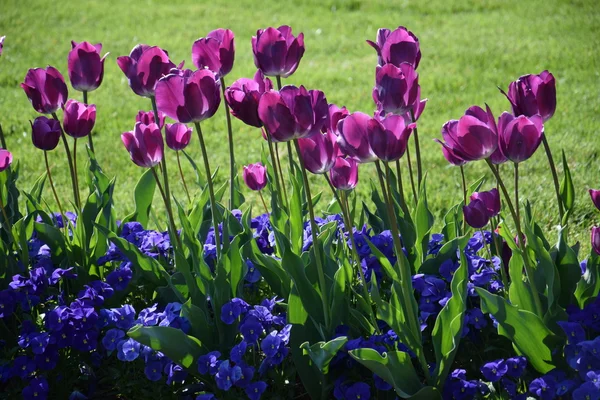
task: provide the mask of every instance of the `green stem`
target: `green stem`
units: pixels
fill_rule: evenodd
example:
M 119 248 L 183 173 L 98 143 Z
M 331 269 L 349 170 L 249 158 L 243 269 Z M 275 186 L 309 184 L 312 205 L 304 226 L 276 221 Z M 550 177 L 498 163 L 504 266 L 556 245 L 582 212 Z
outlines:
M 519 191 L 519 176 L 518 163 L 514 163 L 514 192 L 515 200 L 516 216 L 519 221 L 520 221 L 520 212 Z
M 91 131 L 88 135 L 88 142 L 90 149 L 93 153 L 95 153 L 94 148 L 92 136 L 92 135 Z M 87 91 L 83 91 L 83 103 L 86 105 L 88 105 L 88 93 Z
M 387 202 L 388 196 L 388 195 L 386 187 L 384 180 L 384 176 L 385 176 L 381 168 L 381 163 L 379 160 L 375 161 L 376 168 L 379 181 L 382 190 L 383 200 Z
M 286 209 L 290 210 L 289 209 L 289 205 L 287 193 L 285 184 L 284 175 L 281 167 L 279 151 L 278 150 L 278 143 L 275 143 L 275 148 L 276 162 L 277 163 L 276 167 L 278 168 L 280 179 L 281 177 L 281 188 L 283 193 L 283 197 L 285 201 Z
M 79 197 L 78 188 L 76 184 L 76 180 L 73 167 L 73 163 L 70 150 L 68 144 L 65 134 L 61 124 L 61 136 L 65 149 L 67 157 L 69 169 L 70 170 L 72 185 L 74 201 L 76 207 L 80 210 L 80 204 Z M 51 114 L 55 120 L 60 122 L 55 112 Z
M 422 166 L 419 141 L 418 132 L 416 125 L 413 131 L 416 155 L 417 168 L 417 172 L 418 188 L 421 189 L 422 175 Z M 414 116 L 414 111 L 411 107 L 410 113 L 411 119 L 413 123 L 416 123 L 415 114 Z
M 467 207 L 467 190 L 463 164 L 462 166 L 461 164 L 460 169 L 462 179 L 462 183 L 463 201 L 463 205 Z M 463 217 L 463 232 L 467 231 L 466 230 L 466 221 Z
M 180 156 L 179 151 L 176 151 L 176 155 L 178 166 L 179 171 L 182 181 L 183 186 L 187 196 L 189 202 L 191 203 L 191 199 L 187 185 L 185 179 L 182 169 L 181 163 L 180 160 Z
M 279 174 L 279 170 L 277 166 L 277 161 L 271 136 L 265 126 L 264 131 L 267 138 L 268 145 L 271 158 L 273 170 L 275 181 L 276 190 L 278 195 L 278 201 L 280 205 L 283 200 L 280 179 Z
M 236 171 L 235 163 L 234 150 L 234 146 L 232 129 L 231 118 L 228 104 L 225 98 L 225 82 L 223 77 L 221 77 L 220 80 L 223 98 L 223 101 L 225 105 L 225 110 L 227 122 L 228 134 L 229 151 L 230 169 L 230 210 L 233 210 L 235 208 L 234 201 L 235 194 L 234 193 L 235 190 L 234 179 Z
M 44 154 L 45 164 L 47 172 L 50 185 L 56 202 L 62 217 L 63 217 L 63 224 L 65 227 L 67 226 L 65 216 L 62 205 L 57 194 L 53 181 L 53 180 L 48 160 L 47 151 L 44 151 Z
M 336 200 L 342 209 L 343 209 L 342 201 L 341 200 L 339 196 L 337 191 L 331 182 L 331 181 L 327 173 L 323 174 L 323 175 L 329 186 Z
M 564 210 L 562 200 L 560 193 L 560 188 L 556 168 L 551 151 L 550 147 L 545 134 L 542 134 L 542 141 L 548 160 L 551 171 L 557 199 L 558 209 L 559 207 L 560 222 L 562 223 L 563 218 L 564 214 Z
M 176 230 L 173 213 L 168 202 L 168 198 L 160 182 L 160 180 L 155 168 L 156 167 L 150 167 L 153 174 L 160 193 L 163 200 L 166 208 L 169 221 L 170 228 L 175 236 L 180 248 L 181 248 L 181 242 Z
M 76 185 L 78 194 L 78 199 L 80 199 L 79 186 L 78 178 L 77 159 L 77 138 L 74 138 L 73 151 L 73 165 Z
M 7 149 L 7 146 L 1 124 L 0 125 L 0 142 L 2 146 L 2 148 Z
M 496 232 L 497 225 L 493 216 L 490 220 L 490 225 L 493 242 L 496 250 L 496 254 L 500 260 L 501 270 L 501 277 L 505 290 L 508 290 L 508 282 L 509 280 L 505 269 L 504 262 L 502 258 L 502 253 L 501 244 L 498 239 Z
M 410 180 L 414 201 L 416 205 L 417 202 L 417 193 L 415 185 L 414 180 L 412 165 L 410 153 L 410 147 L 408 146 L 407 145 L 406 150 L 407 161 L 409 172 Z
M 12 244 L 16 246 L 16 242 L 12 233 L 12 225 L 8 216 L 5 209 L 4 202 L 2 197 L 2 193 L 0 193 L 0 207 L 4 220 L 4 227 L 7 231 L 8 235 L 12 242 Z
M 259 195 L 265 210 L 266 214 L 269 215 L 269 211 L 266 203 L 262 194 L 262 190 L 259 190 Z

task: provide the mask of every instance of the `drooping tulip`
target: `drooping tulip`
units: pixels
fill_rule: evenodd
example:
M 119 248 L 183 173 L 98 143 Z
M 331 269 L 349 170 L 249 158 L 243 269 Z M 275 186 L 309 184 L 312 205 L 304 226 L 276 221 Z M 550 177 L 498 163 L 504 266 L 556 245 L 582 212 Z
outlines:
M 600 190 L 589 189 L 590 196 L 595 207 L 599 210 L 600 210 Z
M 258 114 L 260 119 L 275 142 L 286 142 L 296 139 L 310 137 L 315 134 L 319 133 L 328 120 L 328 105 L 324 93 L 318 90 L 307 90 L 303 86 L 297 87 L 290 85 L 284 87 L 279 91 L 269 91 L 264 93 L 259 101 Z
M 366 114 L 359 112 L 355 112 L 338 122 L 338 144 L 342 153 L 362 163 L 372 162 L 378 159 L 373 151 L 369 142 L 369 123 L 373 118 Z
M 88 42 L 84 42 L 78 43 L 71 40 L 72 48 L 68 56 L 68 72 L 72 87 L 76 90 L 89 92 L 98 88 L 102 83 L 104 72 L 104 61 L 108 53 L 101 58 L 100 54 L 102 49 L 102 44 L 100 43 L 94 45 Z
M 262 190 L 266 186 L 267 182 L 267 177 L 266 168 L 259 162 L 257 163 L 244 166 L 243 173 L 243 179 L 246 184 L 251 190 L 258 191 Z
M 133 131 L 125 132 L 121 135 L 122 141 L 130 155 L 132 161 L 138 166 L 146 168 L 150 168 L 156 165 L 162 161 L 164 150 L 164 142 L 158 125 L 154 123 L 147 125 L 137 122 Z
M 504 93 L 511 104 L 515 116 L 526 115 L 524 116 L 531 117 L 537 114 L 541 115 L 544 122 L 552 117 L 556 108 L 556 83 L 553 74 L 546 70 L 537 75 L 531 74 L 522 76 L 516 81 L 512 82 L 509 86 L 508 93 Z
M 386 117 L 381 119 L 373 118 L 368 122 L 368 134 L 369 144 L 372 150 L 379 159 L 386 162 L 395 161 L 401 158 L 405 153 L 409 138 L 416 126 L 414 123 L 407 123 L 404 117 L 391 114 Z
M 192 62 L 198 69 L 202 69 L 206 68 L 210 70 L 220 78 L 228 74 L 231 70 L 233 66 L 235 53 L 234 36 L 233 32 L 228 29 L 217 29 L 208 33 L 205 38 L 200 38 L 193 43 L 192 50 Z
M 475 192 L 470 196 L 470 200 L 473 201 L 478 199 L 482 201 L 486 208 L 488 217 L 491 218 L 499 214 L 501 207 L 500 196 L 498 190 L 494 188 L 489 191 L 479 192 Z
M 68 97 L 68 90 L 63 77 L 59 71 L 50 65 L 45 68 L 40 68 L 30 69 L 26 75 L 24 81 L 21 85 L 35 110 L 41 113 L 47 114 L 51 114 L 55 112 L 63 106 Z
M 335 162 L 338 150 L 335 134 L 329 132 L 327 133 L 318 133 L 308 138 L 299 139 L 298 142 L 300 149 L 300 153 L 305 166 L 312 174 L 322 174 L 328 172 L 332 167 Z
M 56 148 L 61 138 L 61 129 L 60 122 L 54 119 L 50 119 L 44 116 L 39 116 L 31 123 L 32 131 L 32 142 L 36 148 L 46 151 L 52 150 Z
M 600 227 L 593 226 L 591 230 L 591 244 L 593 249 L 596 253 L 596 254 L 600 255 Z
M 474 228 L 478 229 L 482 228 L 488 224 L 489 220 L 488 211 L 483 201 L 479 199 L 475 199 L 470 201 L 470 202 L 467 206 L 463 206 L 463 212 L 466 223 L 470 226 Z
M 398 66 L 405 62 L 410 64 L 417 68 L 421 57 L 419 42 L 418 38 L 410 31 L 404 27 L 400 26 L 393 31 L 385 28 L 380 28 L 377 33 L 376 42 L 366 40 L 377 52 L 378 58 L 378 64 L 382 66 L 388 63 Z
M 11 152 L 5 149 L 0 148 L 0 173 L 8 168 L 9 168 L 12 163 L 12 156 Z
M 220 94 L 220 82 L 212 71 L 205 69 L 192 72 L 187 70 L 182 74 L 170 74 L 161 79 L 156 86 L 156 101 L 159 111 L 176 120 L 181 123 L 200 122 L 213 116 L 219 107 L 221 99 Z
M 294 73 L 297 68 L 305 50 L 303 32 L 296 37 L 292 33 L 292 28 L 284 25 L 276 29 L 272 27 L 265 29 L 258 30 L 256 36 L 252 36 L 252 46 L 255 64 L 266 76 L 273 76 L 288 77 Z
M 165 129 L 165 140 L 168 147 L 173 150 L 178 151 L 183 150 L 189 143 L 191 139 L 192 129 L 184 124 L 180 123 L 175 123 L 173 124 L 166 124 Z
M 155 95 L 155 87 L 158 81 L 164 76 L 169 74 L 171 69 L 175 68 L 175 64 L 170 60 L 167 52 L 156 46 L 150 46 L 143 44 L 139 44 L 133 48 L 129 56 L 122 56 L 117 58 L 117 62 L 120 68 L 129 80 L 129 85 L 135 94 L 144 97 L 151 97 Z
M 509 160 L 518 163 L 526 160 L 532 156 L 539 146 L 542 141 L 544 131 L 542 118 L 538 115 L 527 117 L 523 115 L 516 117 L 509 113 L 505 112 L 499 117 L 498 126 L 499 137 L 498 144 L 503 155 Z
M 77 138 L 81 138 L 90 134 L 94 126 L 96 118 L 96 106 L 92 104 L 90 106 L 72 99 L 69 99 L 65 105 L 63 116 L 63 128 L 65 132 L 72 137 Z
M 157 122 L 153 111 L 144 111 L 140 110 L 136 116 L 136 122 L 140 122 L 146 125 L 148 125 L 152 123 L 157 123 L 161 129 L 164 125 L 165 120 L 165 116 L 162 112 L 158 111 L 158 122 Z
M 0 56 L 2 55 L 3 49 L 3 45 L 5 38 L 5 36 L 1 36 L 0 39 Z
M 415 104 L 419 93 L 418 76 L 413 66 L 407 63 L 403 63 L 398 67 L 392 64 L 387 64 L 382 67 L 378 66 L 376 70 L 376 83 L 373 92 L 373 98 L 377 106 L 378 111 L 383 115 L 390 113 L 401 115 L 409 111 Z
M 358 182 L 358 165 L 357 161 L 351 158 L 337 157 L 333 166 L 330 171 L 330 179 L 334 188 L 341 190 L 351 190 L 355 188 Z
M 261 70 L 257 70 L 253 79 L 243 78 L 239 79 L 226 89 L 225 98 L 230 108 L 231 114 L 245 123 L 251 126 L 257 127 L 261 127 L 262 123 L 258 115 L 258 108 L 260 99 L 263 93 L 272 90 L 273 87 L 270 79 L 265 77 Z

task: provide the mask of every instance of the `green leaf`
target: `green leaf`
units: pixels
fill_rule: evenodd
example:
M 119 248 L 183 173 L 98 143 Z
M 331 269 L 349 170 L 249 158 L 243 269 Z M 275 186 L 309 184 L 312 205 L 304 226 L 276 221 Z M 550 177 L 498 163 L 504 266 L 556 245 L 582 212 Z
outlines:
M 600 291 L 600 258 L 592 248 L 590 256 L 587 261 L 586 270 L 577 285 L 575 294 L 579 307 L 583 308 L 588 304 L 595 299 Z
M 378 261 L 383 269 L 390 279 L 391 279 L 395 282 L 400 282 L 400 274 L 399 270 L 393 268 L 388 258 L 365 236 L 365 239 L 373 255 Z
M 156 182 L 153 174 L 152 169 L 147 169 L 140 178 L 134 190 L 135 211 L 124 219 L 122 223 L 133 221 L 137 221 L 143 226 L 147 228 L 149 217 L 156 185 Z
M 281 265 L 281 261 L 262 253 L 258 247 L 255 240 L 253 239 L 242 247 L 242 253 L 248 258 L 250 258 L 254 265 L 259 271 L 273 292 L 279 296 L 285 298 L 289 297 L 290 289 L 290 279 L 288 275 Z
M 454 258 L 458 249 L 463 249 L 466 245 L 469 239 L 466 235 L 461 237 L 456 237 L 443 244 L 435 257 L 429 258 L 419 267 L 418 272 L 428 274 L 438 274 L 440 266 L 446 261 Z
M 562 152 L 562 160 L 564 175 L 562 182 L 560 186 L 560 196 L 566 211 L 571 211 L 573 207 L 575 200 L 575 190 L 566 158 L 564 150 Z
M 570 304 L 574 304 L 574 295 L 578 282 L 580 279 L 580 265 L 575 252 L 566 242 L 565 238 L 566 234 L 565 228 L 561 228 L 559 231 L 559 239 L 557 245 L 557 251 L 555 263 L 560 279 L 560 288 L 561 290 L 558 302 L 561 307 L 565 308 Z
M 427 252 L 427 248 L 429 241 L 429 235 L 433 226 L 434 220 L 433 216 L 428 207 L 426 191 L 426 179 L 424 179 L 422 185 L 416 208 L 414 214 L 414 219 L 416 235 L 417 253 L 420 259 L 418 261 L 419 264 L 424 262 Z
M 309 342 L 305 342 L 299 347 L 303 350 L 303 354 L 309 356 L 317 368 L 324 374 L 328 374 L 330 362 L 345 344 L 349 340 L 344 335 L 327 342 L 320 342 L 310 345 Z
M 292 183 L 292 190 L 289 207 L 289 218 L 290 240 L 293 251 L 297 254 L 301 254 L 302 250 L 304 235 L 303 213 L 302 204 L 302 196 L 301 185 L 297 178 L 291 174 L 290 179 Z
M 190 323 L 190 334 L 199 340 L 205 349 L 209 350 L 213 349 L 216 344 L 215 340 L 218 336 L 218 333 L 214 324 L 200 307 L 191 304 L 191 299 L 190 299 L 182 305 L 181 312 L 181 316 L 185 317 Z

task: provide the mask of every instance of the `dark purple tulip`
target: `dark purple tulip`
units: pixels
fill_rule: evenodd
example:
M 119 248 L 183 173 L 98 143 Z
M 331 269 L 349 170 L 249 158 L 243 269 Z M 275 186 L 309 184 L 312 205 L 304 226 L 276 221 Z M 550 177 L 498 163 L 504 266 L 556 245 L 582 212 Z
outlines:
M 466 223 L 470 226 L 474 228 L 478 229 L 482 228 L 488 224 L 489 220 L 488 211 L 483 201 L 479 199 L 475 199 L 470 201 L 469 205 L 463 207 L 463 212 Z
M 337 157 L 335 162 L 330 172 L 330 177 L 332 184 L 336 189 L 343 190 L 351 190 L 355 188 L 358 182 L 358 164 L 355 160 L 351 158 Z
M 377 106 L 378 111 L 383 115 L 390 113 L 401 115 L 409 111 L 415 104 L 419 93 L 418 76 L 412 65 L 407 63 L 403 63 L 398 67 L 392 64 L 387 64 L 382 67 L 378 66 L 376 70 L 376 83 L 373 92 L 373 98 Z
M 531 117 L 537 114 L 541 115 L 544 122 L 552 117 L 556 108 L 556 84 L 554 76 L 546 70 L 537 75 L 532 74 L 521 76 L 517 81 L 513 82 L 509 85 L 508 94 L 504 93 L 510 102 L 515 116 L 526 115 L 524 116 Z
M 367 42 L 377 51 L 378 57 L 378 64 L 382 66 L 388 63 L 398 66 L 405 62 L 410 64 L 417 68 L 421 57 L 419 42 L 418 38 L 410 31 L 404 27 L 400 26 L 394 31 L 380 27 L 377 34 L 376 43 L 367 39 Z
M 39 116 L 31 123 L 32 129 L 32 142 L 36 148 L 46 151 L 54 150 L 57 146 L 61 137 L 61 129 L 60 122 L 54 119 L 49 119 L 44 116 Z
M 421 99 L 421 90 L 420 86 L 419 86 L 416 100 L 412 109 L 414 116 L 414 120 L 416 121 L 419 119 L 425 108 L 428 100 L 427 98 L 422 100 Z
M 45 69 L 41 68 L 30 69 L 27 73 L 24 81 L 21 85 L 35 110 L 41 113 L 47 114 L 51 114 L 55 112 L 63 106 L 68 97 L 68 90 L 63 77 L 59 71 L 51 66 L 47 66 Z
M 593 203 L 598 210 L 600 210 L 600 190 L 590 189 L 589 192 Z
M 132 161 L 138 166 L 146 168 L 150 168 L 156 165 L 162 161 L 164 150 L 164 146 L 163 139 L 158 126 L 154 123 L 147 125 L 137 122 L 133 131 L 126 132 L 121 135 L 122 141 L 130 155 Z
M 305 50 L 303 32 L 296 37 L 292 35 L 292 28 L 284 25 L 276 29 L 272 27 L 262 30 L 257 30 L 257 35 L 252 37 L 252 46 L 255 64 L 266 76 L 276 76 L 287 77 L 293 74 L 297 68 Z
M 184 124 L 180 123 L 176 123 L 174 124 L 166 124 L 165 129 L 165 138 L 167 146 L 171 149 L 177 151 L 183 150 L 189 144 L 191 137 L 192 132 L 192 128 L 188 127 Z
M 232 31 L 228 29 L 218 29 L 209 32 L 205 38 L 201 38 L 195 41 L 192 47 L 192 63 L 199 69 L 208 69 L 214 72 L 219 78 L 228 74 L 233 67 L 235 51 L 234 40 L 234 35 Z
M 246 184 L 251 190 L 258 191 L 262 190 L 266 186 L 267 182 L 267 177 L 266 168 L 259 162 L 257 163 L 248 165 L 244 167 L 243 174 L 243 179 Z
M 474 192 L 470 197 L 471 201 L 477 200 L 481 200 L 484 204 L 488 213 L 488 217 L 491 218 L 499 214 L 501 207 L 500 197 L 497 189 L 493 188 L 492 190 L 483 192 Z
M 136 122 L 140 122 L 146 125 L 148 125 L 152 123 L 157 123 L 161 129 L 164 125 L 165 120 L 165 116 L 162 112 L 158 112 L 159 119 L 158 124 L 155 118 L 154 113 L 153 111 L 144 111 L 140 110 L 136 116 Z
M 350 114 L 348 110 L 344 107 L 340 108 L 335 104 L 329 104 L 328 111 L 329 118 L 328 122 L 322 129 L 322 133 L 329 132 L 335 134 L 337 137 L 339 134 L 338 130 L 338 125 L 339 121 L 345 118 Z
M 275 142 L 285 142 L 296 139 L 310 137 L 315 134 L 319 133 L 328 120 L 328 105 L 324 93 L 318 90 L 307 90 L 303 86 L 297 87 L 288 84 L 279 91 L 268 91 L 263 94 L 259 103 L 258 114 L 260 119 Z
M 204 69 L 193 72 L 186 71 L 183 75 L 175 74 L 170 74 L 161 79 L 156 86 L 156 99 L 158 110 L 181 123 L 200 122 L 213 116 L 219 107 L 221 99 L 220 94 L 220 82 L 212 71 Z
M 591 230 L 591 241 L 592 247 L 596 253 L 600 255 L 600 227 L 593 226 Z
M 543 123 L 541 116 L 535 115 L 529 118 L 523 115 L 516 117 L 509 113 L 505 112 L 499 117 L 498 126 L 499 137 L 498 144 L 503 155 L 509 160 L 518 163 L 526 160 L 532 156 L 537 149 L 541 142 L 544 134 Z
M 9 168 L 12 163 L 12 156 L 11 152 L 5 149 L 0 148 L 0 173 L 8 168 Z
M 333 167 L 338 151 L 338 147 L 335 134 L 329 132 L 327 133 L 318 133 L 308 138 L 299 139 L 298 142 L 300 149 L 300 153 L 305 166 L 312 174 L 323 174 L 327 172 Z
M 456 166 L 461 166 L 466 164 L 467 162 L 454 153 L 454 151 L 444 143 L 438 139 L 434 139 L 436 142 L 442 145 L 442 151 L 444 156 L 449 163 Z M 458 121 L 453 120 L 447 122 L 442 129 L 448 124 L 454 123 Z
M 338 122 L 338 144 L 342 153 L 362 163 L 377 161 L 377 157 L 371 148 L 369 141 L 369 123 L 373 118 L 366 114 L 359 112 L 355 112 Z
M 133 48 L 129 56 L 122 56 L 117 58 L 117 63 L 129 81 L 129 85 L 135 94 L 145 97 L 153 97 L 155 94 L 155 87 L 158 81 L 164 76 L 170 73 L 171 69 L 175 68 L 175 64 L 170 60 L 167 52 L 156 46 L 150 46 L 143 44 L 139 44 Z
M 391 114 L 382 119 L 373 118 L 368 122 L 369 144 L 372 150 L 379 159 L 386 162 L 399 160 L 404 155 L 410 136 L 417 124 L 412 123 L 406 123 L 404 117 Z
M 90 134 L 94 126 L 96 118 L 96 105 L 86 105 L 70 98 L 65 105 L 63 116 L 63 130 L 69 135 L 75 138 L 81 138 Z
M 5 38 L 5 36 L 1 36 L 0 39 L 0 56 L 2 55 L 3 49 L 3 45 Z
M 266 78 L 260 70 L 257 71 L 253 79 L 243 78 L 239 79 L 226 89 L 225 98 L 231 110 L 231 114 L 245 123 L 251 126 L 257 127 L 261 127 L 262 123 L 258 115 L 258 108 L 260 99 L 263 93 L 272 90 L 273 87 L 270 79 Z
M 489 158 L 492 163 L 496 165 L 497 165 L 501 164 L 509 160 L 503 155 L 503 154 L 500 149 L 500 147 L 498 147 L 490 156 Z
M 98 88 L 102 83 L 104 72 L 104 62 L 108 52 L 102 59 L 100 55 L 102 47 L 100 43 L 94 45 L 88 42 L 83 42 L 79 43 L 72 41 L 72 49 L 69 53 L 68 58 L 68 68 L 69 78 L 74 89 L 80 91 L 92 91 Z

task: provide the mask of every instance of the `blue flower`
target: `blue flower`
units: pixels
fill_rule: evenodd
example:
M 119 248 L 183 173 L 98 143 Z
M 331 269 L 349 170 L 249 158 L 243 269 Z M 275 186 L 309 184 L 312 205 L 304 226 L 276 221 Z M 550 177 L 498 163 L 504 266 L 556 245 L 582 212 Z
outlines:
M 180 365 L 170 362 L 164 367 L 164 371 L 167 376 L 167 380 L 166 384 L 169 386 L 174 382 L 180 382 L 184 381 L 187 376 L 187 373 Z
M 11 372 L 13 376 L 17 376 L 23 379 L 27 378 L 30 375 L 35 371 L 36 365 L 33 360 L 26 356 L 17 356 L 13 361 L 12 366 L 12 370 Z
M 76 349 L 83 352 L 88 352 L 93 350 L 97 348 L 97 343 L 98 331 L 76 331 L 72 339 L 72 346 Z
M 247 344 L 245 341 L 241 341 L 241 342 L 234 346 L 232 348 L 230 352 L 230 358 L 234 363 L 238 364 L 243 362 L 243 358 L 246 352 L 247 348 Z
M 473 326 L 477 329 L 481 329 L 485 328 L 488 324 L 488 321 L 485 316 L 479 308 L 473 308 L 473 309 L 467 311 L 468 320 L 469 324 Z
M 153 361 L 148 363 L 147 363 L 145 367 L 144 372 L 147 378 L 151 381 L 157 381 L 161 379 L 162 377 L 162 363 L 159 361 Z
M 12 290 L 7 289 L 0 291 L 0 318 L 5 318 L 9 316 L 14 312 L 15 306 L 15 299 Z
M 247 316 L 240 325 L 239 329 L 243 336 L 245 341 L 249 343 L 253 343 L 257 342 L 259 338 L 262 334 L 264 330 L 263 326 L 256 317 L 252 316 Z
M 245 391 L 246 394 L 250 400 L 259 400 L 262 395 L 266 389 L 267 388 L 267 384 L 265 382 L 261 381 L 257 381 L 246 386 Z
M 126 330 L 130 329 L 134 323 L 136 313 L 134 308 L 130 305 L 127 304 L 122 307 L 111 309 L 114 315 L 116 327 Z
M 256 268 L 251 260 L 247 259 L 249 260 L 246 260 L 247 272 L 245 278 L 246 281 L 250 283 L 255 283 L 259 281 L 261 277 L 261 276 L 260 272 Z
M 233 323 L 241 314 L 246 312 L 249 306 L 246 302 L 239 298 L 235 298 L 223 305 L 221 309 L 221 319 L 224 323 L 229 325 Z
M 132 279 L 133 273 L 128 263 L 123 263 L 122 265 L 111 272 L 106 276 L 106 281 L 113 289 L 118 291 L 122 291 L 126 289 L 131 279 Z
M 273 331 L 262 340 L 261 344 L 261 348 L 265 355 L 269 358 L 274 357 L 278 350 L 281 343 L 281 338 L 277 335 L 277 331 Z
M 216 397 L 211 393 L 205 393 L 198 395 L 195 400 L 216 400 Z
M 31 349 L 33 353 L 38 355 L 44 353 L 48 344 L 49 344 L 50 338 L 48 333 L 44 332 L 39 334 L 33 334 L 30 341 Z
M 65 306 L 58 306 L 46 314 L 45 322 L 48 329 L 54 331 L 60 331 L 69 318 L 69 309 Z
M 514 378 L 520 378 L 524 372 L 527 366 L 527 358 L 520 356 L 516 357 L 506 359 L 507 371 L 507 375 Z
M 499 380 L 507 373 L 508 369 L 507 365 L 505 361 L 501 359 L 492 362 L 488 362 L 482 366 L 481 371 L 486 380 L 490 382 L 496 382 Z
M 585 382 L 578 388 L 573 391 L 572 396 L 572 400 L 600 400 L 600 391 L 598 387 L 594 383 L 590 382 Z
M 586 337 L 584 330 L 579 323 L 563 321 L 556 322 L 566 334 L 568 344 L 576 344 L 580 342 L 585 341 Z
M 27 400 L 33 399 L 38 400 L 46 400 L 49 389 L 49 385 L 45 377 L 34 377 L 29 383 L 23 390 L 22 393 L 24 399 Z
M 200 356 L 197 362 L 197 366 L 199 373 L 204 375 L 208 374 L 212 375 L 216 374 L 220 363 L 218 359 L 221 355 L 219 351 L 214 351 L 204 355 Z
M 352 385 L 347 388 L 344 394 L 347 400 L 370 400 L 370 386 L 363 382 L 359 382 Z
M 556 391 L 557 384 L 556 380 L 553 376 L 549 375 L 545 375 L 532 381 L 529 386 L 529 392 L 537 396 L 543 400 L 550 400 L 554 399 Z
M 138 358 L 139 354 L 140 347 L 140 343 L 131 338 L 120 341 L 117 345 L 117 358 L 122 361 L 126 362 L 130 362 Z
M 232 385 L 240 379 L 242 374 L 241 368 L 238 366 L 231 367 L 229 361 L 225 359 L 219 366 L 217 374 L 215 376 L 215 380 L 218 388 L 222 390 L 227 391 L 232 387 Z
M 238 365 L 241 369 L 241 375 L 239 379 L 235 383 L 236 386 L 243 388 L 250 384 L 254 376 L 254 368 L 246 365 L 244 364 L 238 364 Z
M 112 328 L 108 330 L 102 340 L 102 344 L 107 351 L 114 351 L 117 347 L 117 345 L 125 335 L 125 332 L 119 329 Z
M 570 379 L 560 381 L 557 385 L 556 395 L 561 396 L 561 397 L 569 394 L 578 384 L 579 383 L 574 380 Z

